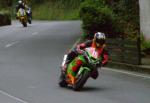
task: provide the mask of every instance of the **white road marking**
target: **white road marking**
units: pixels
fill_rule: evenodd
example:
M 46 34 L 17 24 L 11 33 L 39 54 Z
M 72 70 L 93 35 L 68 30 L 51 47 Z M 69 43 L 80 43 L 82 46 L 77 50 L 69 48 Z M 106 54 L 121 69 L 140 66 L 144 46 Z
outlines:
M 37 88 L 34 86 L 29 86 L 28 88 L 33 89 Z
M 9 44 L 5 45 L 5 48 L 8 48 L 14 45 L 15 44 L 16 44 L 20 41 L 17 41 L 13 42 Z
M 5 92 L 0 90 L 0 93 L 13 99 L 18 101 L 22 103 L 29 103 L 25 101 L 16 97 L 9 94 Z
M 39 33 L 37 32 L 33 32 L 32 35 L 37 35 Z
M 121 70 L 118 70 L 106 68 L 102 68 L 103 70 L 107 70 L 120 73 L 131 75 L 139 77 L 146 78 L 150 79 L 150 76 L 147 76 L 142 74 L 138 74 L 134 73 Z

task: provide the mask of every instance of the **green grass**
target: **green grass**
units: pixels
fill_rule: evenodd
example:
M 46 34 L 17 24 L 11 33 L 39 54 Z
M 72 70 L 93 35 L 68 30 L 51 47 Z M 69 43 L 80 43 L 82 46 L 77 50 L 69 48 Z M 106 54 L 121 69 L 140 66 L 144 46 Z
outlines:
M 150 40 L 146 40 L 143 34 L 141 34 L 141 49 L 144 50 L 150 49 Z
M 10 9 L 0 9 L 0 14 L 5 15 L 10 15 L 11 14 Z
M 51 2 L 35 5 L 33 7 L 33 17 L 34 19 L 45 20 L 75 20 L 79 19 L 79 6 L 80 2 L 79 4 L 74 2 L 70 3 L 66 2 L 62 3 L 62 1 L 60 0 L 56 2 Z
M 142 46 L 142 50 L 149 49 L 150 49 L 150 40 L 148 41 L 143 41 L 141 45 L 142 45 L 141 48 Z

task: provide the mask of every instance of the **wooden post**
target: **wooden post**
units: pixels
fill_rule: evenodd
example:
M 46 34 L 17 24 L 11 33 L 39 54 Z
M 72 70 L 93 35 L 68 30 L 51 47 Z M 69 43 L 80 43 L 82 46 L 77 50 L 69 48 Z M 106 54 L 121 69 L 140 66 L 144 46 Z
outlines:
M 137 43 L 138 53 L 138 64 L 141 65 L 141 42 L 140 35 L 137 39 Z

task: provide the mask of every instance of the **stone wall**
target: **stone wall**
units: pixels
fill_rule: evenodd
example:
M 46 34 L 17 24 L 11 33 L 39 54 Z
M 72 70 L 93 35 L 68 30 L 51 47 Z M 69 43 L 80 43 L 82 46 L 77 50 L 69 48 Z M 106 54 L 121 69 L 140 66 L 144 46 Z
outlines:
M 4 13 L 0 12 L 0 26 L 9 25 L 11 25 L 11 18 L 10 14 L 6 13 Z

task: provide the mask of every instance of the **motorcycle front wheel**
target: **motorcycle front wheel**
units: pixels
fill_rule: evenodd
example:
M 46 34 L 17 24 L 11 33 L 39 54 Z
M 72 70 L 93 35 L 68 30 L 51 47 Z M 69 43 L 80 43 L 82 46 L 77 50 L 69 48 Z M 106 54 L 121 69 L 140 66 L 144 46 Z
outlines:
M 65 76 L 62 72 L 61 75 L 60 75 L 58 83 L 60 87 L 66 87 L 67 85 L 67 83 L 65 79 Z
M 84 88 L 83 87 L 90 75 L 90 71 L 86 70 L 84 70 L 77 78 L 76 82 L 73 86 L 73 90 L 76 91 L 78 91 L 82 89 L 80 88 Z

